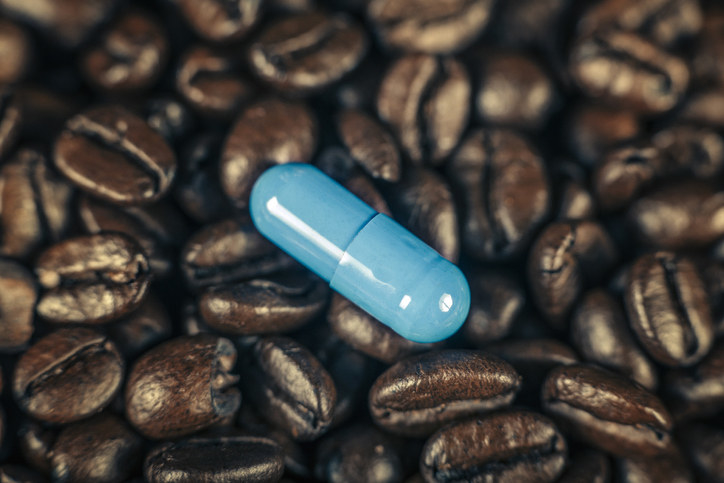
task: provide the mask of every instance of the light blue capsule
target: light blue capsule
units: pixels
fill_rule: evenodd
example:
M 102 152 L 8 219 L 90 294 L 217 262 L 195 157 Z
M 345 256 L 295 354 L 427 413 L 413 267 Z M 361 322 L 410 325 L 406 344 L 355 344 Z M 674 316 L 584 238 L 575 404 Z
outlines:
M 459 269 L 388 216 L 378 213 L 313 165 L 292 163 L 276 166 L 264 172 L 253 187 L 250 203 L 252 220 L 259 231 L 276 245 L 328 282 L 332 288 L 404 337 L 417 342 L 435 342 L 451 336 L 464 322 L 469 310 L 470 292 L 466 279 Z

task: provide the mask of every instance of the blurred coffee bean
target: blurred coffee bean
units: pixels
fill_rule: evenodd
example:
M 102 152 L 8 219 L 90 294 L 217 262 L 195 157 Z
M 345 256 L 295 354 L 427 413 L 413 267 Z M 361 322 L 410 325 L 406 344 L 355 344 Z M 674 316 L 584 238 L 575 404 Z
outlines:
M 547 47 L 556 41 L 551 40 L 551 33 L 560 30 L 561 17 L 565 14 L 570 4 L 570 0 L 517 0 L 513 2 L 496 2 L 495 7 L 495 18 L 490 27 L 494 32 L 495 38 L 505 45 L 521 46 L 526 45 L 537 47 L 543 46 Z
M 724 87 L 715 87 L 708 89 L 698 89 L 694 91 L 678 114 L 679 121 L 705 126 L 711 127 L 718 130 L 724 128 Z
M 558 186 L 558 197 L 554 214 L 557 220 L 583 220 L 595 218 L 597 210 L 597 204 L 588 185 L 588 177 L 582 166 L 571 161 L 561 161 L 554 166 L 554 179 L 553 184 Z
M 477 38 L 489 22 L 495 1 L 491 0 L 454 0 L 441 3 L 433 0 L 416 0 L 405 2 L 399 2 L 392 0 L 371 0 L 367 5 L 367 14 L 382 44 L 391 50 L 398 51 L 437 53 L 450 53 L 463 49 Z
M 51 467 L 52 447 L 57 437 L 57 431 L 46 427 L 32 420 L 24 420 L 18 430 L 17 435 L 17 443 L 24 459 L 31 467 L 45 475 L 50 475 L 51 471 Z
M 20 466 L 7 464 L 0 466 L 0 480 L 4 483 L 45 483 L 46 480 L 41 475 L 30 469 Z
M 336 390 L 331 376 L 312 353 L 294 340 L 284 337 L 270 337 L 259 340 L 251 349 L 245 367 L 243 382 L 243 395 L 250 400 L 262 417 L 285 430 L 295 439 L 301 441 L 308 441 L 316 439 L 327 431 L 330 426 L 337 398 Z
M 613 29 L 599 32 L 584 36 L 576 41 L 571 52 L 570 61 L 570 71 L 575 81 L 585 94 L 602 102 L 618 107 L 623 107 L 642 114 L 655 114 L 668 111 L 680 101 L 688 86 L 689 74 L 686 63 L 636 33 Z
M 666 160 L 662 152 L 654 146 L 648 145 L 626 145 L 610 151 L 602 158 L 595 168 L 592 181 L 598 203 L 604 211 L 613 211 L 618 210 L 628 205 L 659 177 L 666 171 Z
M 688 454 L 702 481 L 717 483 L 724 482 L 724 430 L 707 424 L 697 423 L 686 427 L 681 430 L 680 437 L 683 443 L 682 447 Z
M 678 420 L 690 419 L 694 417 L 706 417 L 719 413 L 724 405 L 724 342 L 719 341 L 713 347 L 710 353 L 698 364 L 690 368 L 673 370 L 666 375 L 664 390 L 667 402 L 674 416 Z
M 611 481 L 611 465 L 607 457 L 604 453 L 594 450 L 586 449 L 571 456 L 567 470 L 558 481 L 560 483 L 607 483 Z
M 54 158 L 56 166 L 70 180 L 85 191 L 116 204 L 127 205 L 137 205 L 157 200 L 166 194 L 175 175 L 176 167 L 175 155 L 163 138 L 149 127 L 143 120 L 118 105 L 89 109 L 69 120 L 54 147 Z
M 172 332 L 172 324 L 168 313 L 159 299 L 150 293 L 139 307 L 127 317 L 109 325 L 107 332 L 123 355 L 129 359 L 134 358 L 152 346 L 171 336 Z
M 631 325 L 641 344 L 651 357 L 663 364 L 671 366 L 689 366 L 699 361 L 707 354 L 713 343 L 714 331 L 706 289 L 702 280 L 694 264 L 689 260 L 669 252 L 658 252 L 640 257 L 630 269 L 625 295 L 626 307 Z
M 433 435 L 426 443 L 420 459 L 420 470 L 426 482 L 481 481 L 515 482 L 526 481 L 553 482 L 562 474 L 567 460 L 567 446 L 564 437 L 549 418 L 534 412 L 521 410 L 513 410 L 493 414 L 448 425 Z
M 243 209 L 248 207 L 249 196 L 254 183 L 264 170 L 276 164 L 282 164 L 290 162 L 308 162 L 316 149 L 317 139 L 317 120 L 304 104 L 297 102 L 289 102 L 272 98 L 257 102 L 242 111 L 239 117 L 231 129 L 225 143 L 220 164 L 220 173 L 222 189 L 237 208 Z
M 528 280 L 534 301 L 551 325 L 555 328 L 561 329 L 565 327 L 567 316 L 585 287 L 602 280 L 611 269 L 617 258 L 616 248 L 606 232 L 599 224 L 589 221 L 573 222 L 556 222 L 547 226 L 533 245 L 528 261 Z
M 346 109 L 339 116 L 337 129 L 342 140 L 353 159 L 372 177 L 391 182 L 399 182 L 402 168 L 399 153 L 396 145 L 390 134 L 375 119 L 361 111 L 352 109 Z
M 247 33 L 258 21 L 261 16 L 261 7 L 264 2 L 260 0 L 173 0 L 186 20 L 196 33 L 205 39 L 214 42 L 224 43 L 237 41 L 244 37 Z
M 543 161 L 527 141 L 512 131 L 480 129 L 472 132 L 464 141 L 449 165 L 449 174 L 464 201 L 463 244 L 466 252 L 478 258 L 489 260 L 497 260 L 511 256 L 523 250 L 548 213 L 551 194 Z
M 236 361 L 236 350 L 230 340 L 207 334 L 193 336 L 181 336 L 166 342 L 146 352 L 137 360 L 128 376 L 125 391 L 125 407 L 127 419 L 147 438 L 156 439 L 172 438 L 187 435 L 210 426 L 227 417 L 236 413 L 241 402 L 241 395 L 235 386 L 239 377 L 230 373 Z
M 565 430 L 595 447 L 619 456 L 654 456 L 672 450 L 672 439 L 670 433 L 674 422 L 661 401 L 641 386 L 624 376 L 618 375 L 593 365 L 570 365 L 557 367 L 549 373 L 542 391 L 542 402 L 545 410 L 560 422 Z
M 76 423 L 66 427 L 59 433 L 52 450 L 52 480 L 59 482 L 73 482 L 92 481 L 100 483 L 125 481 L 134 472 L 141 461 L 142 439 L 132 431 L 123 420 L 109 414 L 103 414 L 82 422 Z
M 31 40 L 27 32 L 20 26 L 6 19 L 0 18 L 0 55 L 3 59 L 2 67 L 0 65 L 0 85 L 4 85 L 13 84 L 23 79 L 28 70 L 33 54 Z
M 589 166 L 593 166 L 611 148 L 617 145 L 637 138 L 642 133 L 642 126 L 636 114 L 625 108 L 612 108 L 608 106 L 601 106 L 594 104 L 581 104 L 571 113 L 566 125 L 566 135 L 568 143 L 579 161 Z
M 509 334 L 514 323 L 521 313 L 525 304 L 525 293 L 518 283 L 511 278 L 501 273 L 484 271 L 478 271 L 468 277 L 471 291 L 471 305 L 469 314 L 462 331 L 467 341 L 477 346 L 481 346 L 491 341 L 500 339 Z
M 35 304 L 38 293 L 36 282 L 31 273 L 20 264 L 10 260 L 0 259 L 0 334 L 0 352 L 14 352 L 25 348 L 34 332 L 34 318 Z M 0 375 L 0 391 L 2 387 Z
M 586 361 L 595 363 L 625 375 L 652 391 L 656 390 L 658 379 L 656 369 L 633 339 L 621 304 L 604 290 L 596 289 L 586 293 L 574 311 L 571 322 L 572 339 L 576 348 Z
M 113 343 L 103 335 L 86 328 L 59 329 L 40 339 L 20 356 L 14 370 L 12 385 L 14 400 L 26 413 L 39 420 L 54 423 L 67 423 L 83 419 L 100 411 L 109 404 L 120 388 L 124 373 L 124 362 Z
M 458 143 L 467 124 L 470 106 L 471 87 L 469 77 L 464 66 L 452 58 L 438 58 L 433 56 L 420 54 L 402 57 L 392 64 L 382 79 L 377 99 L 377 111 L 381 119 L 390 125 L 407 157 L 415 164 L 427 164 L 438 165 L 452 152 Z
M 665 455 L 667 457 L 643 458 L 622 458 L 618 459 L 617 464 L 618 481 L 622 483 L 694 483 L 694 477 L 688 463 L 678 450 Z
M 22 149 L 9 161 L 0 166 L 0 254 L 18 258 L 26 258 L 31 255 L 43 244 L 59 240 L 67 230 L 70 221 L 72 189 L 68 183 L 57 175 L 40 152 L 29 149 Z
M 684 125 L 675 125 L 655 133 L 652 139 L 654 145 L 663 154 L 669 158 L 669 170 L 674 174 L 681 173 L 690 174 L 703 179 L 707 179 L 720 173 L 724 167 L 724 140 L 715 130 Z
M 52 145 L 59 131 L 69 117 L 77 113 L 80 108 L 80 101 L 70 96 L 66 96 L 39 85 L 24 83 L 19 85 L 14 89 L 15 94 L 3 100 L 9 91 L 0 89 L 0 158 L 3 153 L 14 140 L 13 131 L 29 141 L 46 145 Z
M 23 115 L 21 105 L 15 94 L 12 90 L 6 88 L 0 87 L 0 160 L 2 160 L 6 154 L 8 154 L 18 138 L 23 120 Z
M 79 323 L 90 324 L 103 323 L 125 316 L 140 305 L 147 293 L 150 281 L 149 263 L 138 244 L 126 235 L 110 232 L 67 239 L 50 247 L 39 256 L 35 266 L 35 272 L 43 290 L 37 306 L 37 314 L 46 320 L 56 323 Z
M 696 41 L 696 46 L 691 64 L 691 70 L 693 81 L 699 84 L 715 84 L 724 85 L 724 10 L 720 9 L 708 9 L 704 16 L 702 28 L 699 36 Z
M 185 139 L 190 133 L 194 126 L 194 118 L 189 108 L 179 100 L 171 96 L 165 96 L 161 97 L 153 98 L 146 103 L 143 110 L 144 118 L 149 126 L 163 137 L 171 144 L 175 144 Z M 173 184 L 178 185 L 177 180 Z
M 477 351 L 458 350 L 434 351 L 409 357 L 392 366 L 380 376 L 371 387 L 369 395 L 369 408 L 374 421 L 386 430 L 398 434 L 412 436 L 424 436 L 452 421 L 510 405 L 520 387 L 521 379 L 512 366 L 497 357 Z

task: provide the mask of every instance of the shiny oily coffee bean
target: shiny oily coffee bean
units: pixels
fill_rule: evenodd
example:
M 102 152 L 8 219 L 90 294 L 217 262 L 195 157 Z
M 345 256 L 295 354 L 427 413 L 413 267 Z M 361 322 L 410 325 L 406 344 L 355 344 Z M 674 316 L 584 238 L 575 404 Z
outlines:
M 341 112 L 338 118 L 337 130 L 342 141 L 352 157 L 371 177 L 391 182 L 396 182 L 400 180 L 402 170 L 400 157 L 398 149 L 391 135 L 377 120 L 361 111 L 353 109 L 348 109 Z
M 558 481 L 558 483 L 607 483 L 611 481 L 611 465 L 606 454 L 595 450 L 585 449 L 574 454 L 569 458 L 569 462 L 567 470 Z
M 135 363 L 128 377 L 125 390 L 125 407 L 127 420 L 147 438 L 156 439 L 173 438 L 190 434 L 213 425 L 223 419 L 236 413 L 241 403 L 241 395 L 235 386 L 239 377 L 230 373 L 236 361 L 236 350 L 230 340 L 207 334 L 200 334 L 195 336 L 181 336 L 163 343 L 143 354 Z
M 444 2 L 438 2 L 434 0 L 416 0 L 405 2 L 398 2 L 394 0 L 372 0 L 367 5 L 367 14 L 382 43 L 389 49 L 394 51 L 399 50 L 413 52 L 440 53 L 451 53 L 463 49 L 477 38 L 487 25 L 491 16 L 494 2 L 490 0 L 456 0 Z
M 199 312 L 210 327 L 224 334 L 251 335 L 286 332 L 299 328 L 320 314 L 326 305 L 328 291 L 326 282 L 305 273 L 292 272 L 266 278 L 258 278 L 230 285 L 215 286 L 203 292 L 198 299 Z
M 96 324 L 120 318 L 137 308 L 146 296 L 150 282 L 149 262 L 137 243 L 126 235 L 113 232 L 105 232 L 94 235 L 82 236 L 65 240 L 50 247 L 39 256 L 35 266 L 35 272 L 43 290 L 36 309 L 39 316 L 48 321 L 56 323 L 73 323 Z
M 34 314 L 38 291 L 35 279 L 31 273 L 17 262 L 5 259 L 0 259 L 0 335 L 0 353 L 7 352 L 14 352 L 25 348 L 34 332 Z M 0 390 L 3 388 L 0 380 Z
M 32 149 L 21 149 L 14 157 L 0 167 L 0 254 L 17 258 L 26 258 L 34 253 L 43 244 L 59 240 L 67 230 L 71 216 L 70 208 L 73 191 L 70 185 L 55 173 L 43 155 Z
M 242 382 L 244 395 L 251 401 L 261 416 L 273 424 L 283 429 L 297 441 L 308 441 L 316 439 L 330 429 L 337 399 L 337 392 L 331 376 L 318 360 L 310 351 L 294 340 L 284 337 L 269 337 L 258 340 L 250 350 Z
M 543 161 L 526 140 L 512 131 L 488 129 L 480 129 L 473 132 L 465 139 L 449 165 L 449 176 L 464 199 L 463 245 L 466 252 L 480 259 L 497 260 L 513 255 L 523 250 L 548 213 L 551 194 Z
M 524 410 L 509 410 L 451 424 L 434 434 L 426 443 L 420 458 L 420 471 L 426 482 L 488 481 L 504 482 L 553 482 L 562 474 L 567 460 L 567 448 L 566 441 L 553 422 L 541 414 Z
M 574 44 L 571 52 L 569 68 L 573 78 L 586 95 L 605 103 L 630 109 L 641 114 L 656 114 L 668 111 L 678 103 L 687 89 L 689 81 L 689 74 L 686 64 L 678 58 L 637 34 L 613 29 L 601 31 L 578 39 Z
M 672 419 L 662 402 L 656 396 L 628 378 L 592 365 L 571 365 L 554 368 L 549 374 L 542 389 L 542 401 L 544 409 L 562 424 L 563 428 L 591 445 L 616 455 L 625 456 L 655 456 L 671 450 L 673 442 L 670 434 L 673 424 Z
M 377 378 L 369 393 L 369 410 L 376 424 L 393 433 L 410 436 L 423 436 L 429 434 L 452 421 L 510 405 L 520 387 L 521 379 L 512 366 L 497 357 L 482 352 L 457 349 L 430 352 L 409 357 L 394 365 Z
M 604 290 L 595 288 L 584 296 L 574 311 L 571 320 L 571 332 L 574 345 L 584 360 L 598 364 L 627 376 L 652 391 L 656 390 L 658 379 L 656 369 L 636 343 L 631 333 L 621 304 Z
M 170 337 L 172 333 L 172 326 L 169 314 L 159 299 L 154 294 L 149 294 L 139 308 L 125 318 L 111 324 L 107 327 L 107 332 L 123 355 L 128 359 L 134 358 L 149 348 Z
M 486 271 L 477 271 L 468 278 L 472 295 L 470 311 L 462 330 L 466 340 L 477 346 L 481 346 L 489 342 L 503 338 L 511 331 L 513 324 L 519 316 L 525 305 L 525 294 L 521 286 L 511 278 L 502 273 Z
M 636 260 L 629 272 L 625 295 L 626 306 L 631 326 L 643 347 L 656 361 L 669 366 L 689 366 L 701 360 L 708 352 L 712 345 L 714 337 L 714 329 L 705 285 L 694 264 L 688 259 L 669 252 L 658 252 L 645 255 Z
M 260 0 L 173 0 L 184 17 L 197 34 L 210 42 L 229 43 L 242 39 L 259 20 L 261 16 L 261 7 L 264 2 Z
M 20 26 L 6 19 L 0 19 L 0 50 L 3 54 L 3 63 L 0 67 L 0 85 L 8 85 L 13 84 L 19 81 L 24 77 L 28 70 L 33 53 L 31 42 L 28 33 Z
M 601 155 L 616 145 L 635 139 L 641 134 L 642 127 L 637 115 L 633 112 L 625 108 L 614 108 L 585 103 L 576 107 L 571 114 L 566 124 L 566 138 L 577 159 L 586 165 L 592 166 L 600 159 Z
M 703 423 L 696 423 L 682 429 L 679 434 L 682 441 L 682 447 L 688 454 L 691 461 L 701 478 L 701 481 L 716 483 L 724 482 L 724 430 L 718 427 Z
M 97 43 L 85 53 L 81 60 L 81 71 L 89 83 L 95 87 L 107 92 L 114 93 L 134 92 L 152 87 L 164 70 L 167 59 L 169 47 L 165 33 L 155 20 L 141 12 L 132 10 L 118 17 Z
M 161 444 L 149 452 L 144 463 L 144 480 L 151 483 L 232 482 L 236 481 L 253 482 L 275 482 L 280 480 L 284 471 L 284 465 L 282 448 L 270 438 L 251 436 L 205 436 Z
M 686 125 L 675 125 L 655 133 L 652 139 L 653 145 L 669 158 L 670 170 L 674 173 L 680 172 L 704 179 L 708 179 L 722 172 L 724 168 L 724 139 L 713 129 L 695 127 Z
M 251 67 L 255 74 L 265 82 L 280 90 L 293 93 L 305 93 L 318 90 L 338 80 L 357 66 L 367 51 L 367 40 L 364 30 L 346 16 L 341 14 L 329 15 L 318 12 L 310 12 L 290 16 L 274 22 L 265 29 L 250 46 L 249 57 Z
M 11 148 L 13 147 L 19 135 L 24 116 L 21 107 L 12 90 L 5 88 L 0 88 L 0 159 L 3 159 L 5 155 L 9 153 Z
M 454 149 L 458 143 L 467 124 L 469 114 L 471 90 L 470 79 L 463 65 L 454 59 L 446 57 L 442 58 L 419 54 L 402 57 L 393 63 L 382 79 L 377 98 L 377 110 L 379 117 L 391 127 L 407 157 L 415 164 L 426 164 L 439 165 Z
M 724 405 L 724 342 L 718 341 L 707 356 L 698 364 L 690 368 L 673 370 L 666 374 L 664 388 L 667 402 L 676 420 L 684 420 L 696 417 L 707 417 L 717 414 Z
M 253 184 L 263 171 L 274 165 L 292 162 L 308 162 L 316 149 L 317 141 L 317 121 L 313 114 L 304 104 L 297 102 L 289 102 L 274 98 L 257 102 L 243 110 L 226 139 L 220 164 L 220 177 L 223 191 L 237 208 L 244 209 L 248 207 L 249 197 Z
M 52 481 L 63 482 L 88 481 L 113 483 L 127 480 L 141 463 L 142 453 L 142 439 L 121 419 L 110 414 L 102 414 L 81 422 L 70 425 L 61 430 L 52 448 L 51 467 Z
M 79 187 L 95 196 L 117 204 L 126 205 L 136 205 L 154 201 L 164 196 L 170 187 L 176 171 L 175 155 L 162 137 L 154 131 L 140 118 L 119 106 L 92 108 L 67 120 L 65 128 L 55 143 L 54 160 L 59 170 L 70 180 Z
M 694 476 L 689 464 L 678 449 L 675 451 L 671 452 L 664 457 L 644 458 L 621 458 L 617 460 L 617 481 L 624 483 L 694 483 Z
M 21 355 L 15 367 L 12 384 L 13 395 L 18 406 L 35 419 L 51 423 L 67 423 L 83 419 L 100 411 L 110 403 L 120 388 L 124 373 L 124 362 L 113 343 L 106 337 L 92 330 L 83 328 L 59 329 L 40 339 Z
M 528 261 L 527 274 L 534 302 L 554 328 L 563 328 L 569 313 L 576 301 L 587 285 L 592 285 L 603 279 L 612 268 L 617 258 L 615 246 L 606 231 L 597 223 L 590 221 L 573 222 L 556 222 L 547 226 L 533 245 Z

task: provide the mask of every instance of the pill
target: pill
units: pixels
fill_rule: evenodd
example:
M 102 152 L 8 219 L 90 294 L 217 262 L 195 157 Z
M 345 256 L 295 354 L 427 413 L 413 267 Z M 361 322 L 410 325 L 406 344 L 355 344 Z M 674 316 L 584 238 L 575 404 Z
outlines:
M 276 166 L 264 172 L 256 182 L 251 192 L 250 211 L 255 226 L 265 237 L 330 284 L 331 288 L 407 339 L 418 342 L 436 342 L 451 336 L 464 322 L 469 310 L 470 292 L 467 281 L 459 269 L 388 216 L 377 212 L 320 170 L 309 164 L 290 163 Z

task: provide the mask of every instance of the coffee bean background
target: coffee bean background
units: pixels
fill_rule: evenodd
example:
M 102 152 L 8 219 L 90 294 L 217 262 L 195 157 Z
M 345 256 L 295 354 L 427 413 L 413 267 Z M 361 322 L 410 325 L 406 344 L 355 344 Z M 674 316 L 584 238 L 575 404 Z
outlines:
M 0 482 L 505 482 L 724 482 L 724 3 L 714 0 L 0 0 Z M 450 339 L 429 345 L 408 341 L 363 312 L 257 233 L 247 212 L 251 187 L 265 169 L 287 162 L 314 163 L 380 212 L 389 214 L 462 269 L 472 286 L 471 312 L 463 328 Z

